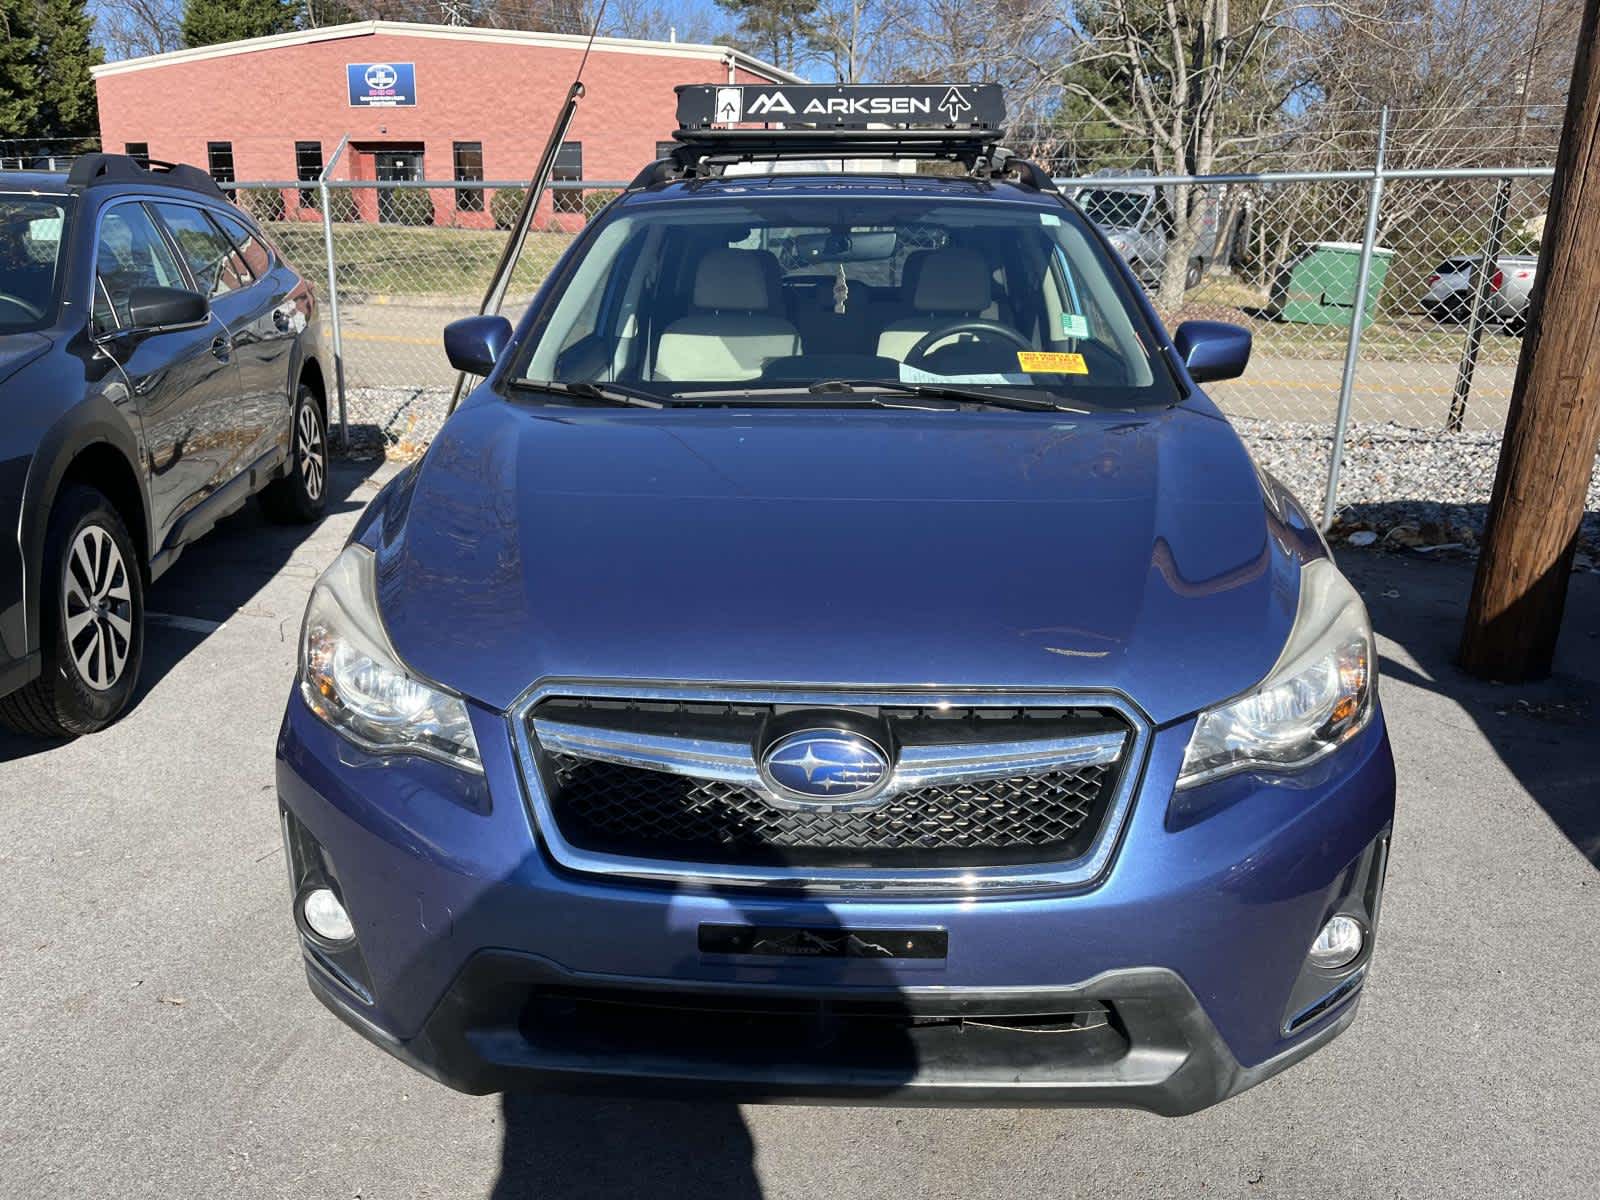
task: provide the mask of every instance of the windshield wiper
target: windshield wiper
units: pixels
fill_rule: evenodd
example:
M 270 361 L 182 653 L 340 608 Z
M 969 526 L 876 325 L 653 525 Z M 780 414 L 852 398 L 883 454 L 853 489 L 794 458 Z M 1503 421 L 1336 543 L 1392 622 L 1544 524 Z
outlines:
M 870 391 L 874 390 L 898 394 L 970 402 L 1024 411 L 1050 411 L 1083 413 L 1087 411 L 1047 400 L 1006 393 L 985 392 L 937 383 L 926 383 L 891 380 L 853 380 L 833 379 L 810 384 L 808 390 L 814 393 Z
M 612 385 L 603 386 L 590 381 L 563 382 L 522 379 L 512 379 L 509 385 L 515 389 L 588 400 L 597 400 L 618 405 L 660 409 L 667 407 L 669 401 L 641 392 Z

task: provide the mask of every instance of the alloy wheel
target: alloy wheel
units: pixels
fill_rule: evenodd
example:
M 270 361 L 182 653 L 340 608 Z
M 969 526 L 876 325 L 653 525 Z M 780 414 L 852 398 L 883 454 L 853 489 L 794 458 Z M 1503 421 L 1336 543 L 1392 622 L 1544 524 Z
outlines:
M 321 499 L 325 482 L 326 466 L 324 439 L 319 418 L 313 406 L 302 403 L 298 419 L 297 448 L 303 482 L 307 496 L 313 502 Z
M 104 692 L 117 684 L 126 667 L 133 640 L 133 604 L 127 566 L 114 538 L 104 527 L 90 524 L 81 530 L 73 542 L 64 568 L 63 591 L 64 626 L 69 652 L 81 678 L 93 689 Z

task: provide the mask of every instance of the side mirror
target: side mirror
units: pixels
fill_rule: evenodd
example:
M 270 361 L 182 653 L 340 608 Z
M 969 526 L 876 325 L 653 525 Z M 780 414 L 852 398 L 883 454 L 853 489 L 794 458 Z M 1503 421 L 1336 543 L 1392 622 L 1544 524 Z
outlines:
M 130 289 L 128 306 L 131 333 L 157 333 L 197 327 L 205 324 L 211 315 L 207 297 L 187 289 L 140 285 Z
M 486 376 L 490 374 L 509 344 L 513 331 L 510 322 L 503 316 L 480 315 L 456 320 L 445 327 L 443 335 L 446 354 L 450 365 L 457 370 L 471 375 Z
M 1195 320 L 1182 323 L 1174 335 L 1174 344 L 1192 380 L 1199 383 L 1237 378 L 1244 373 L 1251 353 L 1252 335 L 1249 330 L 1227 323 Z

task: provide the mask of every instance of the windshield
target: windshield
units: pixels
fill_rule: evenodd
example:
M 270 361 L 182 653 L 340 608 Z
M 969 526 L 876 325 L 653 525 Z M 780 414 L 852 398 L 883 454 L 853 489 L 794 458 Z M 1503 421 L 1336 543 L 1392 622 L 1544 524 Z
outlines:
M 42 196 L 0 193 L 0 334 L 19 332 L 47 327 L 55 310 L 65 218 L 64 202 Z
M 533 384 L 617 384 L 647 395 L 684 401 L 738 393 L 800 392 L 835 381 L 911 386 L 958 385 L 965 390 L 1051 398 L 1067 407 L 1161 405 L 1177 399 L 1173 378 L 1157 358 L 1157 342 L 1081 219 L 1074 212 L 999 201 L 791 195 L 666 201 L 623 210 L 601 228 L 556 283 L 554 298 L 538 315 L 514 379 Z
M 1143 193 L 1095 188 L 1088 188 L 1080 191 L 1075 197 L 1075 201 L 1091 221 L 1103 227 L 1132 229 L 1139 227 L 1151 198 Z

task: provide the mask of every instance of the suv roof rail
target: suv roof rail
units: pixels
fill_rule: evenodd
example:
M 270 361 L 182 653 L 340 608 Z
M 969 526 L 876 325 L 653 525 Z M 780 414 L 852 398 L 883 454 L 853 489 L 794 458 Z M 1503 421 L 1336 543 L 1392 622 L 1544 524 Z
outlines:
M 894 158 L 953 161 L 966 166 L 971 175 L 988 178 L 1005 173 L 1038 190 L 1057 191 L 1046 172 L 999 145 L 1006 113 L 1002 90 L 997 84 L 879 85 L 678 85 L 676 145 L 670 155 L 650 163 L 629 186 L 634 189 L 674 179 L 711 176 L 731 163 L 796 159 Z
M 200 193 L 212 198 L 226 200 L 226 196 L 208 173 L 195 166 L 150 159 L 146 163 L 124 154 L 93 153 L 81 156 L 73 164 L 68 174 L 68 186 L 81 188 L 124 183 L 141 183 L 183 188 Z

